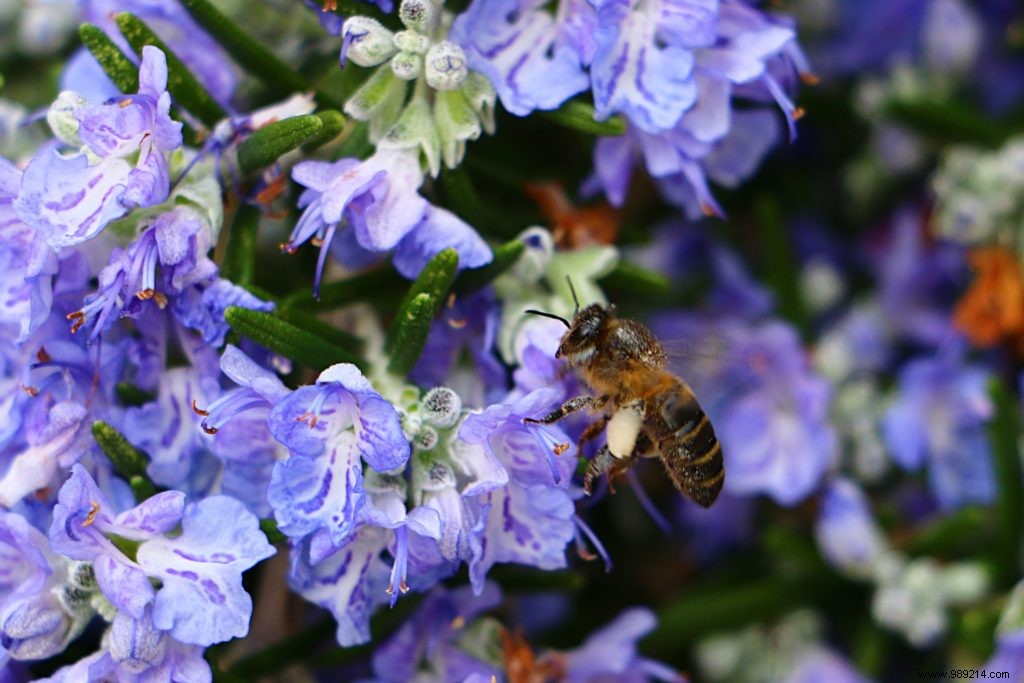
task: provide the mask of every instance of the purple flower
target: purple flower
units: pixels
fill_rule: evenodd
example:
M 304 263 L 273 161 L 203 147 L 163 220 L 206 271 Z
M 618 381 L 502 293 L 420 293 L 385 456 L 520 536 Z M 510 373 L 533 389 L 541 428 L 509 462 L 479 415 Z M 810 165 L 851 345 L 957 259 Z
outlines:
M 867 499 L 861 490 L 852 481 L 837 477 L 828 484 L 822 496 L 815 531 L 816 539 L 824 557 L 835 567 L 859 576 L 869 576 L 874 564 L 885 550 L 883 537 L 871 514 Z
M 230 328 L 225 318 L 225 314 L 228 308 L 234 306 L 267 312 L 275 309 L 275 303 L 261 300 L 242 287 L 222 278 L 217 277 L 206 286 L 195 286 L 188 288 L 173 300 L 173 311 L 178 320 L 185 326 L 197 330 L 205 343 L 212 347 L 222 346 Z
M 375 651 L 372 662 L 375 679 L 381 683 L 401 683 L 412 680 L 425 666 L 437 676 L 437 680 L 464 681 L 473 674 L 484 676 L 484 680 L 501 673 L 500 668 L 471 654 L 459 646 L 459 638 L 466 626 L 484 612 L 497 607 L 501 600 L 501 593 L 495 584 L 488 582 L 477 596 L 467 586 L 448 591 L 438 586 L 426 597 L 413 616 L 404 623 L 399 630 Z
M 995 497 L 995 478 L 986 425 L 994 410 L 985 388 L 990 374 L 978 366 L 965 363 L 958 349 L 946 349 L 937 356 L 909 361 L 899 372 L 897 398 L 883 416 L 881 426 L 885 441 L 894 460 L 905 469 L 916 470 L 927 464 L 930 487 L 938 501 L 946 510 L 973 503 L 988 504 Z
M 996 640 L 996 649 L 994 654 L 981 668 L 989 672 L 997 671 L 1004 672 L 1019 672 L 1024 670 L 1024 629 L 1018 629 L 998 634 Z
M 544 569 L 554 569 L 566 566 L 565 547 L 575 536 L 573 501 L 567 488 L 576 464 L 575 449 L 567 447 L 558 457 L 554 455 L 555 445 L 571 443 L 569 437 L 558 427 L 523 424 L 522 418 L 544 415 L 556 404 L 557 394 L 554 390 L 540 389 L 513 403 L 490 406 L 481 413 L 469 415 L 459 430 L 458 438 L 468 444 L 482 445 L 508 472 L 508 485 L 482 494 L 476 498 L 482 525 L 479 535 L 479 545 L 470 563 L 470 577 L 476 591 L 482 590 L 487 570 L 497 562 L 510 562 L 529 565 Z
M 300 196 L 299 205 L 303 212 L 288 241 L 281 248 L 292 253 L 305 241 L 316 240 L 321 250 L 314 281 L 314 295 L 318 292 L 321 275 L 329 252 L 349 267 L 362 267 L 373 260 L 377 254 L 395 249 L 395 267 L 404 275 L 412 279 L 433 255 L 448 247 L 454 247 L 460 254 L 460 267 L 478 267 L 490 261 L 491 251 L 473 229 L 448 211 L 432 206 L 417 193 L 423 178 L 416 155 L 401 151 L 382 150 L 364 161 L 347 157 L 333 163 L 310 161 L 298 163 L 293 170 L 293 178 L 308 189 Z M 337 234 L 344 218 L 351 228 Z
M 838 683 L 869 683 L 869 679 L 862 675 L 848 662 L 836 653 L 821 647 L 811 648 L 801 656 L 794 669 L 787 677 L 783 679 L 784 683 L 815 683 L 819 681 L 834 681 Z
M 367 479 L 368 502 L 359 510 L 359 524 L 354 532 L 337 544 L 316 535 L 293 546 L 289 585 L 306 599 L 327 609 L 334 615 L 337 625 L 336 638 L 343 647 L 367 642 L 370 638 L 369 620 L 374 611 L 389 601 L 393 606 L 399 595 L 414 589 L 423 590 L 433 585 L 441 576 L 451 573 L 452 567 L 438 555 L 436 542 L 440 535 L 436 511 L 419 507 L 406 514 L 404 479 L 369 473 Z M 387 549 L 393 558 L 390 568 L 381 556 Z
M 654 629 L 657 623 L 656 617 L 650 610 L 643 608 L 631 608 L 622 613 L 611 623 L 589 636 L 580 648 L 559 654 L 564 660 L 566 683 L 586 683 L 596 680 L 612 680 L 624 683 L 639 683 L 652 680 L 681 683 L 686 683 L 683 676 L 666 665 L 640 656 L 637 649 L 637 642 Z
M 253 604 L 241 584 L 241 572 L 275 553 L 259 529 L 258 519 L 246 510 L 241 503 L 225 496 L 214 496 L 186 506 L 184 494 L 172 491 L 157 494 L 134 508 L 118 513 L 84 468 L 75 465 L 70 479 L 61 489 L 50 532 L 51 548 L 74 559 L 92 562 L 98 587 L 117 609 L 133 619 L 142 619 L 151 607 L 152 624 L 182 643 L 207 645 L 246 635 Z M 111 540 L 109 534 L 139 542 L 134 558 L 128 556 Z M 159 580 L 159 589 L 153 587 L 151 579 Z
M 0 646 L 15 659 L 42 659 L 58 653 L 77 635 L 88 620 L 73 611 L 82 606 L 70 598 L 61 603 L 61 597 L 74 598 L 70 595 L 60 596 L 61 587 L 67 579 L 66 563 L 62 564 L 50 551 L 46 537 L 17 513 L 0 513 Z
M 180 643 L 166 633 L 154 627 L 149 610 L 141 619 L 135 619 L 123 613 L 116 613 L 108 630 L 104 648 L 72 665 L 61 668 L 51 678 L 41 679 L 55 683 L 73 683 L 84 680 L 106 680 L 129 681 L 159 680 L 178 681 L 182 683 L 210 683 L 213 675 L 204 657 L 202 647 Z
M 164 54 L 156 48 L 149 46 L 143 49 L 139 94 L 120 97 L 116 103 L 81 107 L 74 112 L 78 125 L 78 136 L 100 160 L 91 166 L 85 153 L 63 158 L 53 147 L 43 147 L 26 169 L 15 207 L 23 221 L 40 231 L 48 244 L 55 249 L 77 245 L 94 237 L 110 222 L 125 215 L 131 208 L 152 206 L 166 200 L 170 189 L 167 164 L 164 154 L 182 146 L 181 125 L 169 118 L 170 96 L 166 91 L 167 69 Z
M 596 13 L 588 3 L 581 0 L 565 0 L 560 3 L 558 16 L 554 17 L 543 9 L 543 4 L 532 0 L 475 0 L 456 20 L 449 38 L 463 47 L 471 69 L 483 73 L 493 85 L 505 108 L 516 116 L 524 116 L 536 109 L 548 110 L 556 108 L 572 96 L 589 88 L 589 78 L 585 70 L 594 50 L 592 34 L 596 26 Z
M 328 549 L 342 543 L 355 529 L 365 496 L 363 485 L 363 461 L 379 473 L 405 466 L 411 449 L 402 431 L 399 416 L 395 408 L 378 394 L 354 365 L 338 364 L 322 372 L 315 385 L 301 387 L 280 401 L 271 412 L 269 422 L 272 435 L 292 451 L 289 459 L 274 466 L 268 497 L 282 532 L 293 538 L 302 538 L 313 534 L 315 547 Z M 313 564 L 322 558 L 314 556 Z
M 6 159 L 0 158 L 0 248 L 0 324 L 12 324 L 17 330 L 17 341 L 24 341 L 45 319 L 49 313 L 52 300 L 52 279 L 58 268 L 56 256 L 37 231 L 22 221 L 15 210 L 14 203 L 21 186 L 21 172 Z

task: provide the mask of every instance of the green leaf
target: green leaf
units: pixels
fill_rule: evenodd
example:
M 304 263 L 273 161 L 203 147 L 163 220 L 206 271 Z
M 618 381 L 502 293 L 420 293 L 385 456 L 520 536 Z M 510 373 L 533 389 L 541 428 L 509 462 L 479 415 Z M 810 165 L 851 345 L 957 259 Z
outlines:
M 429 333 L 434 312 L 438 306 L 438 301 L 429 293 L 421 293 L 411 300 L 408 306 L 403 308 L 389 330 L 388 340 L 391 341 L 392 349 L 388 369 L 393 374 L 403 376 L 411 370 L 421 354 Z
M 129 43 L 140 56 L 145 46 L 152 45 L 163 51 L 166 57 L 168 70 L 168 83 L 167 88 L 177 104 L 191 113 L 212 129 L 216 123 L 227 117 L 226 113 L 197 79 L 179 59 L 142 20 L 129 13 L 119 13 L 116 18 L 117 25 Z
M 217 9 L 207 0 L 180 0 L 187 12 L 223 47 L 239 66 L 257 78 L 281 98 L 295 92 L 306 92 L 313 90 L 312 86 L 302 75 L 295 71 L 257 41 L 243 31 L 231 20 Z M 318 103 L 322 106 L 340 109 L 340 103 L 325 94 L 317 92 L 315 96 Z
M 99 446 L 111 461 L 117 473 L 128 481 L 135 476 L 145 476 L 148 459 L 144 453 L 134 447 L 121 433 L 108 423 L 101 420 L 93 421 L 91 429 L 94 438 Z
M 662 295 L 670 291 L 670 283 L 667 277 L 659 273 L 626 261 L 619 261 L 612 271 L 600 280 L 601 285 L 608 288 L 625 290 L 632 294 L 647 295 Z
M 904 99 L 892 99 L 884 106 L 884 114 L 897 122 L 919 134 L 932 140 L 944 144 L 962 144 L 969 143 L 992 147 L 998 147 L 1014 133 L 1011 129 L 967 104 L 950 100 L 936 100 L 923 98 L 914 100 Z
M 340 144 L 338 150 L 338 158 L 349 157 L 364 159 L 370 156 L 373 152 L 375 148 L 369 139 L 369 126 L 364 122 L 355 122 L 351 127 Z
M 995 476 L 998 486 L 995 509 L 996 539 L 992 550 L 999 578 L 1005 585 L 1012 585 L 1020 576 L 1024 527 L 1024 487 L 1019 447 L 1021 428 L 1019 413 L 1020 406 L 1014 402 L 1004 385 L 998 381 L 992 381 L 989 392 L 996 410 L 990 425 L 990 433 L 995 463 Z
M 365 365 L 362 359 L 330 342 L 322 337 L 283 320 L 273 314 L 232 306 L 227 309 L 225 317 L 231 328 L 241 335 L 247 337 L 273 351 L 311 368 L 319 371 L 337 363 L 346 362 L 362 367 Z
M 345 128 L 346 120 L 344 116 L 338 110 L 328 109 L 314 114 L 320 119 L 322 126 L 319 132 L 310 140 L 302 145 L 302 151 L 308 153 L 312 152 L 325 144 L 329 143 L 341 134 Z
M 129 485 L 133 492 L 136 501 L 141 502 L 146 500 L 156 494 L 158 490 L 151 481 L 147 478 L 139 475 L 135 475 L 129 479 Z
M 257 236 L 261 214 L 259 209 L 244 203 L 238 210 L 231 225 L 223 261 L 220 265 L 220 272 L 221 276 L 244 287 L 252 284 L 255 274 L 255 262 L 257 247 Z
M 79 35 L 84 45 L 100 65 L 106 74 L 122 93 L 135 94 L 139 89 L 138 68 L 99 27 L 89 23 L 82 23 L 79 28 Z
M 361 353 L 364 345 L 361 339 L 345 331 L 335 327 L 306 312 L 281 306 L 276 312 L 277 317 L 305 330 L 317 335 L 343 349 L 356 353 Z
M 466 294 L 482 288 L 512 267 L 518 260 L 525 250 L 525 244 L 516 238 L 494 249 L 492 262 L 479 268 L 467 269 L 459 274 L 453 286 L 453 290 L 460 295 Z
M 595 120 L 595 111 L 592 105 L 586 102 L 578 100 L 568 100 L 559 110 L 540 112 L 540 116 L 558 125 L 592 135 L 607 136 L 620 136 L 626 133 L 626 122 L 621 116 L 615 115 L 603 121 Z
M 440 177 L 448 207 L 470 223 L 476 225 L 485 223 L 487 211 L 464 167 L 460 166 L 453 169 L 445 168 L 441 173 Z
M 303 289 L 288 296 L 283 302 L 283 308 L 317 311 L 332 310 L 359 301 L 392 296 L 407 283 L 391 268 L 386 266 L 373 269 L 346 279 L 321 285 L 319 301 L 313 297 L 309 289 Z
M 297 148 L 317 135 L 323 127 L 323 123 L 317 115 L 302 115 L 288 118 L 265 125 L 254 132 L 240 145 L 238 152 L 239 168 L 244 175 L 249 175 L 276 162 L 279 157 Z
M 434 256 L 424 267 L 417 278 L 413 282 L 398 309 L 397 320 L 403 321 L 413 302 L 422 294 L 429 294 L 436 308 L 430 310 L 426 324 L 427 328 L 442 304 L 454 281 L 458 266 L 458 253 L 452 248 L 447 248 Z M 385 341 L 384 350 L 390 352 L 395 349 L 400 333 L 398 329 L 399 325 L 392 325 Z
M 808 316 L 804 299 L 799 287 L 798 270 L 790 234 L 786 231 L 779 206 L 775 198 L 764 194 L 756 201 L 755 210 L 765 242 L 762 264 L 766 282 L 775 293 L 779 314 L 794 324 L 803 334 L 807 332 Z

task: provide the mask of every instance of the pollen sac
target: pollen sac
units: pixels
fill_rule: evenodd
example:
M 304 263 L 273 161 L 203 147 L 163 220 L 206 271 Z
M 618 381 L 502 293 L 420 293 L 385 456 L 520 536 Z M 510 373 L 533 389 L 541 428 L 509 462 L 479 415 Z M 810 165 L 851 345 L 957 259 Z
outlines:
M 454 426 L 460 416 L 462 408 L 462 401 L 456 392 L 446 387 L 436 387 L 428 392 L 422 400 L 422 406 L 424 410 L 424 420 L 433 425 L 443 428 Z
M 459 88 L 465 81 L 468 74 L 467 60 L 461 47 L 448 41 L 441 41 L 430 48 L 426 55 L 425 73 L 427 84 L 432 88 L 438 90 L 454 90 Z
M 437 16 L 437 11 L 432 0 L 403 0 L 399 9 L 399 18 L 408 29 L 421 33 L 428 34 L 432 32 Z
M 344 57 L 351 60 L 359 66 L 368 67 L 379 65 L 392 57 L 397 51 L 394 34 L 374 19 L 362 16 L 354 16 L 346 20 L 343 29 L 342 34 L 348 45 Z
M 406 52 L 401 52 L 392 59 L 391 66 L 394 75 L 400 79 L 408 81 L 416 79 L 420 74 L 423 64 L 423 58 L 417 54 Z

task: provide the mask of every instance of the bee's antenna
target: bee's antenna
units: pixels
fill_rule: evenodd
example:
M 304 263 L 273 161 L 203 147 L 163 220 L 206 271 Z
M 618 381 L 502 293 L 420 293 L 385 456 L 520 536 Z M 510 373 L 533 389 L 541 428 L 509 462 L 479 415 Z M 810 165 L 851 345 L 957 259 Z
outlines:
M 580 304 L 577 294 L 572 282 L 571 278 L 567 273 L 566 280 L 573 298 L 575 306 L 575 312 L 579 312 Z
M 567 328 L 571 327 L 570 323 L 565 319 L 561 317 L 551 313 L 536 310 L 532 309 L 528 309 L 524 313 L 537 315 L 557 320 L 564 324 Z

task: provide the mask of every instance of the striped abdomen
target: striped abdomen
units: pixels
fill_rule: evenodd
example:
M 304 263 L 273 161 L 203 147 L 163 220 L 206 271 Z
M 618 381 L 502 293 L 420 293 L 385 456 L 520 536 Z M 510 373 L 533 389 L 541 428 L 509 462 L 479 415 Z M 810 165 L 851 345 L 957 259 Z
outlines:
M 725 476 L 721 448 L 709 420 L 690 389 L 683 382 L 677 382 L 673 391 L 663 392 L 653 400 L 647 423 L 649 436 L 654 443 L 669 475 L 678 490 L 705 507 L 709 507 L 716 499 L 722 488 Z

